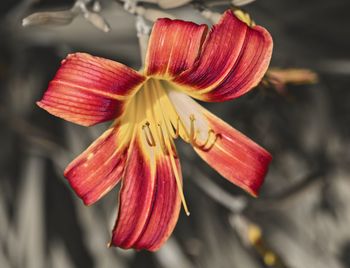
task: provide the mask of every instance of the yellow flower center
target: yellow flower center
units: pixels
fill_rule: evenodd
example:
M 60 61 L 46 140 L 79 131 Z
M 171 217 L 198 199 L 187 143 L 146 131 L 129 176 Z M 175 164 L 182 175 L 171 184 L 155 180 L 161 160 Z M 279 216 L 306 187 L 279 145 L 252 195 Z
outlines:
M 170 158 L 171 164 L 178 188 L 186 214 L 189 215 L 182 189 L 182 185 L 176 162 L 177 156 L 174 139 L 181 137 L 185 142 L 189 143 L 193 146 L 205 150 L 209 150 L 214 144 L 218 137 L 213 130 L 209 128 L 206 118 L 202 115 L 198 104 L 185 94 L 177 90 L 168 82 L 150 78 L 143 86 L 130 102 L 123 118 L 124 124 L 130 126 L 129 129 L 133 129 L 132 133 L 142 133 L 142 139 L 150 154 L 165 155 Z

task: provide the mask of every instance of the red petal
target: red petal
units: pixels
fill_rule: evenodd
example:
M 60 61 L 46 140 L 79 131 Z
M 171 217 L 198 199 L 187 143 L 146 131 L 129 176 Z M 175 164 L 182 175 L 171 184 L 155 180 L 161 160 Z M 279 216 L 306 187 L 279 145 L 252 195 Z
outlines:
M 164 156 L 163 158 L 157 160 L 156 183 L 156 191 L 154 197 L 152 211 L 149 217 L 147 226 L 145 226 L 142 234 L 134 245 L 135 248 L 140 249 L 146 249 L 154 251 L 160 248 L 169 237 L 173 231 L 177 222 L 181 206 L 181 200 L 177 189 L 176 180 L 174 176 L 169 156 Z M 178 159 L 176 159 L 177 166 L 179 175 L 181 176 L 181 168 Z
M 255 143 L 247 137 L 227 124 L 203 108 L 203 115 L 208 119 L 209 127 L 219 136 L 212 147 L 209 146 L 207 150 L 196 148 L 195 149 L 199 156 L 224 177 L 233 183 L 242 188 L 254 196 L 257 196 L 260 188 L 263 182 L 268 169 L 269 164 L 272 159 L 271 155 L 264 149 Z
M 102 197 L 118 183 L 121 177 L 123 171 L 126 158 L 127 142 L 121 133 L 121 128 L 115 126 L 108 130 L 99 138 L 85 151 L 69 164 L 64 173 L 73 189 L 86 205 L 90 205 L 97 201 Z
M 127 98 L 131 95 L 138 89 L 145 79 L 145 78 L 135 71 L 122 64 L 109 60 L 93 56 L 83 53 L 70 54 L 66 59 L 62 61 L 62 65 L 51 82 L 41 101 L 36 103 L 42 108 L 52 114 L 67 120 L 81 125 L 88 126 L 113 119 L 121 115 L 124 110 Z
M 207 25 L 198 25 L 194 23 L 179 20 L 159 19 L 153 27 L 146 58 L 146 74 L 150 76 L 156 76 L 161 77 L 168 76 L 173 77 L 192 66 L 196 59 L 200 50 L 201 45 L 205 36 L 207 29 Z
M 174 79 L 176 83 L 188 88 L 188 93 L 196 98 L 207 101 L 223 101 L 235 98 L 245 93 L 258 84 L 262 78 L 268 67 L 270 61 L 272 50 L 272 40 L 270 34 L 263 28 L 259 26 L 250 27 L 240 20 L 236 18 L 232 11 L 226 11 L 218 24 L 214 26 L 207 38 L 203 46 L 203 50 L 197 62 L 189 69 L 184 72 Z
M 112 245 L 128 249 L 128 248 L 145 249 L 153 251 L 158 249 L 168 238 L 171 234 L 176 224 L 179 214 L 181 203 L 180 197 L 177 190 L 176 181 L 173 172 L 169 156 L 155 156 L 154 151 L 150 152 L 146 155 L 145 150 L 145 146 L 140 145 L 139 141 L 135 140 L 133 147 L 131 148 L 120 194 L 119 210 L 117 220 L 113 232 Z M 178 170 L 181 169 L 177 160 Z M 149 150 L 154 150 L 150 147 Z

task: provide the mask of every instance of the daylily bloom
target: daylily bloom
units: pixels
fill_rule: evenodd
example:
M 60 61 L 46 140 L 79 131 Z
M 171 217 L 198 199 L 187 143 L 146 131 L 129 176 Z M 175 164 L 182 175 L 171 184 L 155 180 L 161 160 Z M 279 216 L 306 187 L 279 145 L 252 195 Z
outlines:
M 271 157 L 267 151 L 196 103 L 193 99 L 210 102 L 222 102 L 239 97 L 258 84 L 268 68 L 272 50 L 272 41 L 268 31 L 259 26 L 250 27 L 235 17 L 232 11 L 226 11 L 219 22 L 207 34 L 207 26 L 179 20 L 159 19 L 155 24 L 151 34 L 143 72 L 138 72 L 120 63 L 82 53 L 71 54 L 63 61 L 61 66 L 38 105 L 52 114 L 80 125 L 87 126 L 114 119 L 113 125 L 85 151 L 68 166 L 64 173 L 70 184 L 79 197 L 88 205 L 93 204 L 107 193 L 121 180 L 122 184 L 119 197 L 119 207 L 117 219 L 113 231 L 111 245 L 126 248 L 156 250 L 165 242 L 172 232 L 176 224 L 182 202 L 187 215 L 188 212 L 182 189 L 182 179 L 179 160 L 173 140 L 179 137 L 191 144 L 198 155 L 223 176 L 249 193 L 256 196 L 265 176 Z

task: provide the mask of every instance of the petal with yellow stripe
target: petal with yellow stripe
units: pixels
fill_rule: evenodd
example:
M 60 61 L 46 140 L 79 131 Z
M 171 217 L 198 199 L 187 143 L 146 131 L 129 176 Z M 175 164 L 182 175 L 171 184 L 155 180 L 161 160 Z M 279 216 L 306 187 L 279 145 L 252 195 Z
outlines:
M 122 128 L 119 124 L 112 127 L 106 131 L 80 155 L 73 161 L 69 164 L 64 173 L 71 186 L 76 193 L 83 201 L 86 205 L 90 205 L 96 202 L 112 189 L 121 179 L 124 168 L 129 140 L 128 130 L 123 125 Z
M 166 78 L 171 79 L 188 69 L 193 65 L 197 58 L 207 30 L 207 25 L 198 25 L 192 22 L 177 20 L 172 20 L 166 18 L 157 20 L 153 28 L 149 43 L 146 59 L 145 75 L 156 77 L 163 79 Z
M 126 248 L 145 249 L 153 251 L 158 249 L 168 238 L 171 234 L 177 222 L 181 205 L 181 201 L 175 176 L 181 177 L 179 160 L 172 154 L 165 154 L 159 146 L 149 146 L 141 132 L 136 135 L 136 137 L 130 147 L 126 168 L 124 174 L 119 200 L 119 209 L 116 223 L 113 232 L 111 245 Z
M 49 86 L 42 99 L 37 104 L 42 108 L 54 115 L 75 123 L 85 126 L 89 126 L 116 118 L 123 114 L 126 105 L 129 99 L 140 87 L 145 80 L 143 76 L 129 67 L 114 61 L 97 57 L 84 53 L 70 54 L 63 62 L 61 66 Z

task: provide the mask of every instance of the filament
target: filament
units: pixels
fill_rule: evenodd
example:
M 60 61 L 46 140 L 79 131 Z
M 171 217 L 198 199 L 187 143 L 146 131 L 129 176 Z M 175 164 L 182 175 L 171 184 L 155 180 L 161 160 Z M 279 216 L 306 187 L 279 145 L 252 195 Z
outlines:
M 169 154 L 168 148 L 166 146 L 165 137 L 164 139 L 164 134 L 163 130 L 161 126 L 161 123 L 158 123 L 158 127 L 160 132 L 160 144 L 162 149 L 164 153 L 165 154 Z
M 178 157 L 175 146 L 174 140 L 180 137 L 186 142 L 197 148 L 204 150 L 210 150 L 217 140 L 219 136 L 211 128 L 207 132 L 207 136 L 202 134 L 206 134 L 202 129 L 203 122 L 200 120 L 196 121 L 195 115 L 191 114 L 187 117 L 180 116 L 171 102 L 168 96 L 163 89 L 158 81 L 150 80 L 145 86 L 143 93 L 140 97 L 140 101 L 145 103 L 145 115 L 140 115 L 140 122 L 144 122 L 142 128 L 144 139 L 150 147 L 155 147 L 154 152 L 161 154 L 166 158 L 173 172 L 181 201 L 187 216 L 190 214 L 188 209 L 183 190 L 182 178 L 177 165 Z M 204 127 L 205 131 L 209 128 Z M 189 121 L 184 121 L 186 119 Z
M 176 165 L 174 157 L 171 154 L 170 156 L 170 160 L 174 174 L 176 181 L 177 187 L 179 192 L 183 207 L 187 216 L 191 215 L 190 214 L 185 198 L 183 191 L 183 187 L 181 181 L 178 171 L 178 169 Z M 168 146 L 169 148 L 169 143 Z
M 171 136 L 173 139 L 177 139 L 180 135 L 180 122 L 184 133 L 183 140 L 188 143 L 197 148 L 204 150 L 209 150 L 213 147 L 217 140 L 222 135 L 215 133 L 214 129 L 209 129 L 207 133 L 207 139 L 202 143 L 198 142 L 197 134 L 195 126 L 195 118 L 193 114 L 190 117 L 190 130 L 189 134 L 187 130 L 184 126 L 179 116 L 177 119 L 176 128 L 172 123 L 173 132 Z M 149 146 L 154 147 L 157 145 L 154 136 L 150 127 L 150 123 L 147 121 L 142 127 L 144 134 L 146 140 Z M 164 132 L 160 122 L 157 126 L 159 130 L 160 144 L 162 149 L 165 154 L 170 154 L 169 150 L 165 147 L 166 141 L 165 143 Z M 177 158 L 177 154 L 172 146 L 171 151 Z M 212 139 L 210 138 L 215 137 Z

